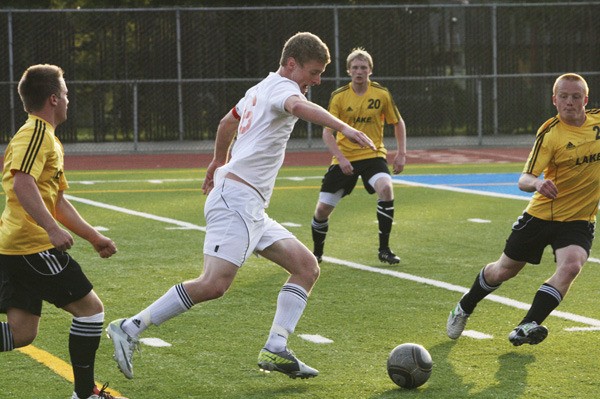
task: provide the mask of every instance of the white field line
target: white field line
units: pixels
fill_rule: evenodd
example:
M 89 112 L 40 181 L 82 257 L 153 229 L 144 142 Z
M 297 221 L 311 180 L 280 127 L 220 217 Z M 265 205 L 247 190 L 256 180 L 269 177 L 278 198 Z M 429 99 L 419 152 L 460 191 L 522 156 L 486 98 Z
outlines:
M 381 269 L 335 258 L 324 256 L 323 259 L 330 262 L 360 270 L 377 273 L 433 286 L 455 292 L 466 293 L 468 288 L 436 280 L 387 269 Z M 144 218 L 166 223 L 193 230 L 206 231 L 205 227 L 200 226 L 190 223 L 137 211 L 70 195 L 65 195 L 69 200 L 79 202 L 93 206 Z M 555 310 L 550 314 L 553 316 L 573 321 L 595 327 L 600 327 L 600 320 L 565 312 Z M 525 310 L 529 310 L 530 304 L 529 304 L 493 294 L 486 296 L 486 299 L 509 306 Z
M 205 178 L 197 178 L 175 179 L 172 178 L 168 179 L 129 179 L 107 180 L 69 180 L 69 184 L 73 184 L 92 185 L 96 184 L 117 183 L 142 183 L 146 182 L 155 184 L 168 183 L 191 182 L 203 182 Z M 277 180 L 303 181 L 306 180 L 319 180 L 323 178 L 321 174 L 320 176 L 305 176 L 299 177 L 295 176 L 285 177 L 278 177 Z
M 393 182 L 398 184 L 402 184 L 412 186 L 429 188 L 434 189 L 450 191 L 472 194 L 495 197 L 512 199 L 525 200 L 529 201 L 530 198 L 525 197 L 516 195 L 473 190 L 467 189 L 446 185 L 434 185 L 409 181 L 402 180 L 398 177 L 394 177 Z M 590 262 L 596 263 L 600 263 L 600 259 L 591 257 L 587 259 Z
M 326 256 L 323 256 L 323 260 L 333 263 L 360 270 L 377 273 L 411 281 L 429 285 L 439 288 L 462 293 L 466 293 L 468 289 L 464 287 L 437 280 L 422 277 L 387 269 L 382 269 L 356 263 Z M 600 320 L 565 312 L 555 310 L 550 314 L 553 316 L 580 323 L 596 327 L 600 327 Z M 485 298 L 491 301 L 524 310 L 528 310 L 531 304 L 529 304 L 493 294 L 490 294 Z
M 396 177 L 393 180 L 394 183 L 412 186 L 423 187 L 434 189 L 450 191 L 488 196 L 502 198 L 514 199 L 523 200 L 529 201 L 530 198 L 527 198 L 523 196 L 508 194 L 489 192 L 468 189 L 446 185 L 433 185 L 404 180 L 400 178 Z
M 159 216 L 143 212 L 132 210 L 125 208 L 104 203 L 70 195 L 64 195 L 70 201 L 74 201 L 97 207 L 102 208 L 135 216 L 175 225 L 181 228 L 195 230 L 206 231 L 206 228 L 201 226 L 195 225 L 191 223 L 180 221 L 173 219 Z

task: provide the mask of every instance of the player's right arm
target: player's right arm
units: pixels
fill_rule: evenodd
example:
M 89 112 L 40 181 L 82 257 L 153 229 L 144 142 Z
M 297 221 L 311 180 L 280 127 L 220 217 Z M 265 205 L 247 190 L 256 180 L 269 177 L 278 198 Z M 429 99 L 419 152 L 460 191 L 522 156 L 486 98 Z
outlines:
M 558 194 L 558 190 L 555 184 L 552 180 L 545 179 L 541 179 L 532 174 L 528 173 L 523 173 L 520 177 L 518 183 L 519 189 L 525 192 L 532 192 L 536 191 L 548 198 L 552 199 L 556 198 Z
M 338 161 L 338 163 L 343 173 L 347 175 L 352 175 L 353 171 L 353 168 L 351 164 L 343 154 L 339 148 L 337 144 L 336 139 L 334 135 L 335 131 L 327 127 L 323 128 L 322 136 L 323 140 L 327 147 L 329 151 Z
M 44 204 L 43 200 L 34 178 L 27 173 L 15 170 L 13 179 L 13 188 L 18 200 L 25 211 L 46 231 L 53 246 L 60 251 L 65 251 L 71 248 L 74 242 L 71 234 L 60 226 Z
M 214 151 L 214 156 L 207 169 L 206 176 L 202 186 L 202 190 L 204 194 L 208 194 L 214 186 L 214 173 L 218 167 L 224 165 L 227 161 L 231 144 L 236 134 L 240 122 L 240 118 L 234 107 L 221 120 L 217 129 Z

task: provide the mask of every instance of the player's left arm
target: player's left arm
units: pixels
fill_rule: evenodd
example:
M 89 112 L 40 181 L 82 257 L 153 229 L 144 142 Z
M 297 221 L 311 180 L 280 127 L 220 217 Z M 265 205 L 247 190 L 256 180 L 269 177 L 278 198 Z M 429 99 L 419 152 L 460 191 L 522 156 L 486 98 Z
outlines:
M 398 122 L 394 126 L 394 132 L 397 146 L 397 150 L 393 162 L 393 173 L 396 174 L 401 173 L 404 169 L 406 161 L 406 127 L 403 119 L 400 117 Z
M 80 237 L 90 242 L 98 254 L 103 258 L 107 258 L 118 252 L 115 243 L 109 238 L 101 234 L 82 217 L 68 199 L 64 197 L 64 192 L 59 190 L 56 206 L 56 219 L 65 227 Z
M 300 98 L 300 96 L 293 95 L 286 99 L 284 106 L 288 112 L 297 117 L 304 120 L 324 127 L 328 127 L 336 131 L 341 133 L 351 141 L 362 147 L 369 147 L 375 152 L 377 149 L 371 139 L 364 133 L 352 127 L 336 117 L 319 105 L 305 99 Z

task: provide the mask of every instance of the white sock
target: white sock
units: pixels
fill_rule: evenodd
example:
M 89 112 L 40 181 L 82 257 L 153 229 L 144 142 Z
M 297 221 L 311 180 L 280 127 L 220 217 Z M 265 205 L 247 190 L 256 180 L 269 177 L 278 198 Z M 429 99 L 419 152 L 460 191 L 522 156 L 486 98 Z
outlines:
M 190 309 L 194 304 L 181 283 L 172 287 L 161 297 L 145 309 L 136 315 L 125 320 L 122 326 L 123 330 L 129 335 L 133 337 L 137 337 L 151 325 L 159 325 L 168 320 Z
M 306 306 L 308 294 L 304 288 L 296 284 L 287 283 L 283 286 L 279 294 L 277 302 L 277 308 L 268 339 L 264 347 L 273 352 L 278 352 L 283 351 L 286 347 L 289 334 L 293 333 L 298 322 Z

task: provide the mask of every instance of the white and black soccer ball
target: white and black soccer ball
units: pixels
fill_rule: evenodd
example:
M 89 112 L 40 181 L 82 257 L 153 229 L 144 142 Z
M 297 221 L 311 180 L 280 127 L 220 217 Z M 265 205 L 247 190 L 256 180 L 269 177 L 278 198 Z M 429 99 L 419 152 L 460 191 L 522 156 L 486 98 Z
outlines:
M 413 343 L 404 343 L 394 348 L 389 355 L 387 362 L 387 368 L 388 374 L 394 383 L 401 387 L 409 389 L 417 388 L 425 383 L 431 375 L 433 363 L 430 353 L 421 345 Z

